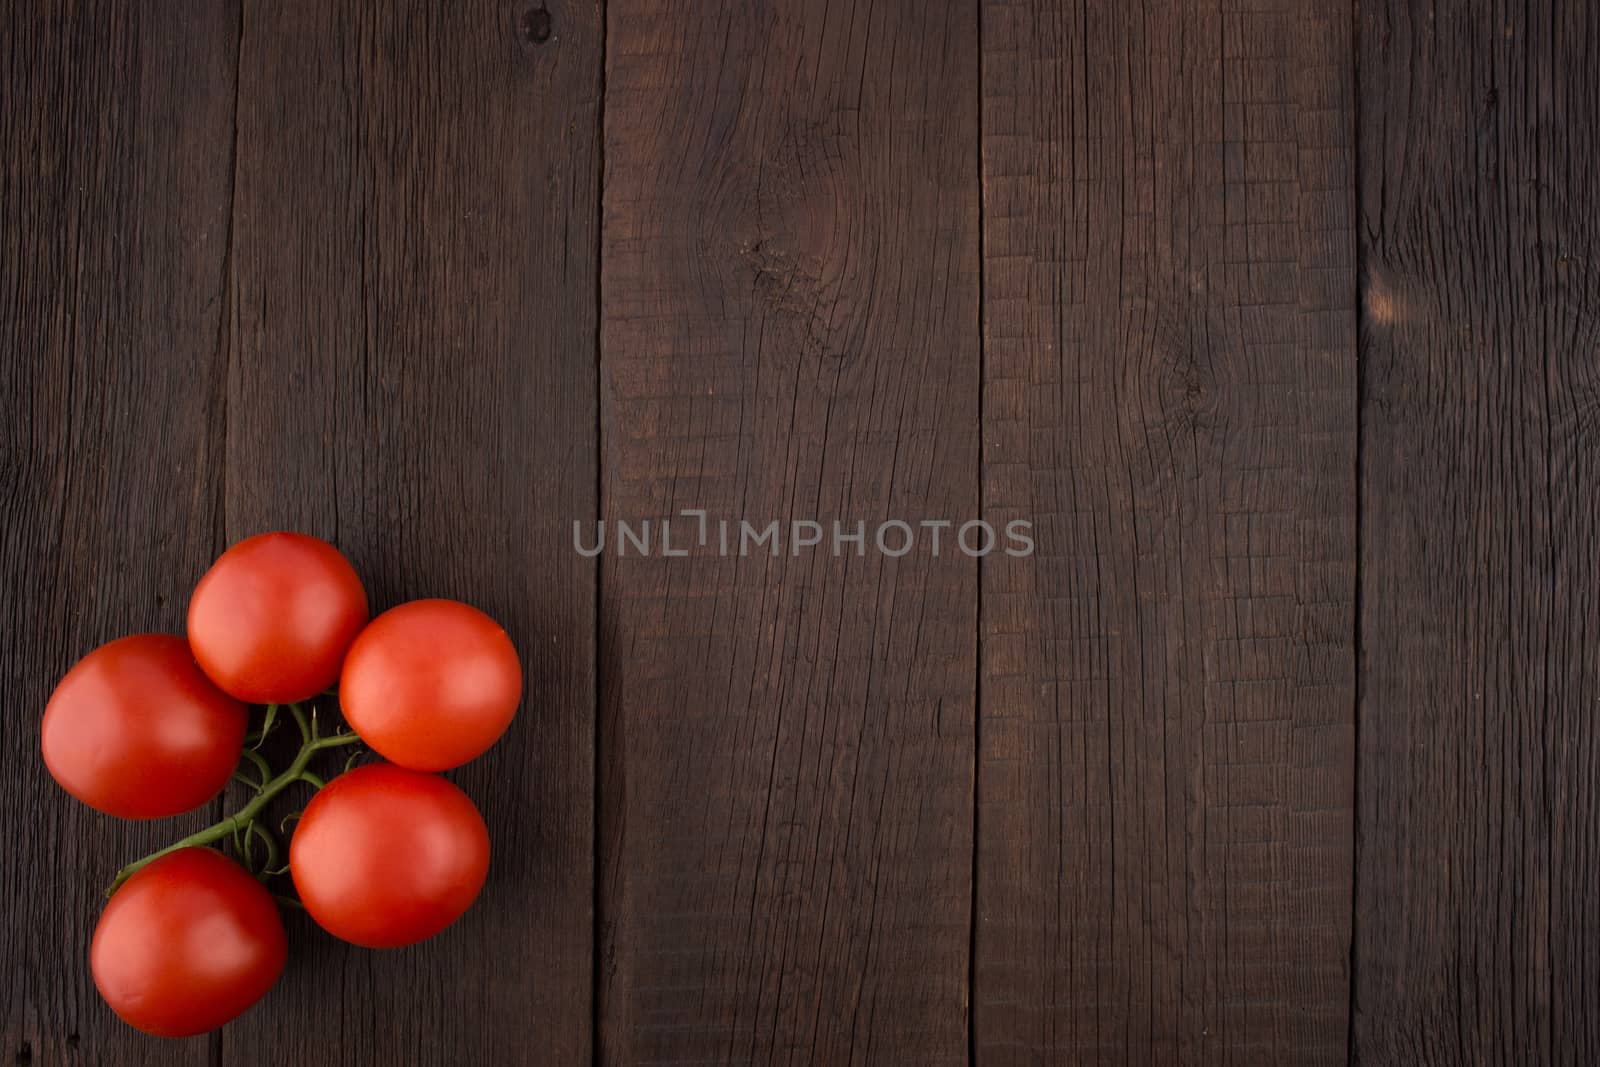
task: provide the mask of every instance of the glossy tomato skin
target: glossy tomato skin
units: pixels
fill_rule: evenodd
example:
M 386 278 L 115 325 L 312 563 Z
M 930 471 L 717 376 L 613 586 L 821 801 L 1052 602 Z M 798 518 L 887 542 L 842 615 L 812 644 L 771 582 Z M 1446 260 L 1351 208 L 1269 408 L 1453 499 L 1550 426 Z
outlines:
M 111 898 L 100 918 L 91 945 L 91 969 L 99 993 L 122 1019 L 143 1032 L 165 1037 L 184 1037 L 206 1032 L 236 1017 L 265 995 L 283 971 L 287 958 L 287 944 L 281 916 L 269 892 L 240 866 L 211 848 L 187 848 L 157 859 L 134 874 Z
M 222 690 L 247 703 L 286 703 L 304 701 L 328 689 L 337 680 L 346 651 L 369 617 L 367 595 L 352 565 L 330 544 L 305 534 L 278 532 L 258 535 L 237 543 L 222 555 L 197 585 L 188 609 L 188 636 L 199 665 Z
M 318 792 L 297 822 L 290 846 L 290 870 L 298 895 L 312 919 L 334 936 L 367 948 L 401 947 L 434 936 L 460 917 L 478 896 L 488 872 L 490 845 L 487 829 L 474 803 L 460 790 L 441 776 L 375 763 L 340 775 Z
M 141 633 L 110 642 L 85 656 L 61 680 L 48 702 L 41 726 L 41 753 L 52 776 L 73 796 L 103 813 L 130 819 L 159 818 L 191 810 L 214 798 L 227 783 L 240 757 L 248 716 L 246 706 L 218 689 L 199 669 L 185 640 L 171 635 Z
M 407 602 L 377 616 L 356 639 L 346 659 L 340 682 L 340 699 L 347 721 L 375 751 L 394 764 L 415 770 L 436 771 L 454 768 L 480 755 L 502 735 L 511 722 L 522 694 L 522 671 L 516 651 L 506 632 L 489 616 L 468 605 L 451 600 L 431 599 Z

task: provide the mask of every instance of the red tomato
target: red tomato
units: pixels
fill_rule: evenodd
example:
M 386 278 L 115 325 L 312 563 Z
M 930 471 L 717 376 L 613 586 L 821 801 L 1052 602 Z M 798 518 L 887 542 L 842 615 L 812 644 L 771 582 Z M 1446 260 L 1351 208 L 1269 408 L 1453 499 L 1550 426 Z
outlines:
M 521 697 L 522 673 L 517 653 L 505 631 L 489 616 L 463 603 L 431 598 L 405 603 L 378 616 L 356 639 L 346 658 L 340 684 L 340 701 L 348 723 L 374 750 L 395 764 L 415 770 L 439 771 L 459 766 L 484 752 L 509 726 Z
M 181 1037 L 209 1031 L 236 1017 L 262 997 L 282 973 L 288 954 L 283 923 L 270 893 L 237 864 L 213 849 L 193 847 L 163 856 L 136 872 L 112 897 L 99 920 L 91 945 L 91 967 L 96 987 L 113 1010 L 130 1025 L 156 1036 Z
M 227 693 L 250 703 L 286 703 L 308 700 L 336 682 L 347 649 L 368 618 L 368 601 L 360 579 L 347 560 L 332 545 L 309 535 L 279 532 L 256 535 L 233 546 L 222 555 L 197 585 L 188 609 L 188 634 L 196 659 L 209 677 Z
M 75 665 L 60 682 L 46 707 L 41 728 L 41 752 L 51 774 L 70 794 L 99 811 L 122 818 L 155 818 L 186 812 L 214 798 L 227 783 L 238 762 L 247 725 L 247 708 L 215 687 L 199 669 L 185 640 L 171 635 L 147 634 L 124 637 L 94 650 Z
M 310 916 L 330 934 L 366 948 L 406 946 L 437 934 L 463 914 L 480 892 L 487 874 L 490 846 L 486 825 L 474 804 L 461 790 L 439 776 L 376 763 L 339 775 L 316 794 L 297 823 L 290 845 L 290 871 L 301 900 Z

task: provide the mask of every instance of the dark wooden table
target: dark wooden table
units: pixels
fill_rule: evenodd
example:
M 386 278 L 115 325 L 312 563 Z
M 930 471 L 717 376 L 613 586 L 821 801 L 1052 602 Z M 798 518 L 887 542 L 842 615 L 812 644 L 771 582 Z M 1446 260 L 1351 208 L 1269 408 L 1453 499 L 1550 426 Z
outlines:
M 967 0 L 577 0 L 16 2 L 0 39 L 3 582 L 0 991 L 5 1064 L 468 1064 L 1589 1063 L 1600 1061 L 1600 11 L 1587 0 Z M 126 1029 L 94 995 L 86 960 L 101 888 L 118 864 L 205 819 L 121 825 L 68 801 L 38 760 L 38 717 L 55 680 L 94 644 L 133 630 L 181 631 L 188 590 L 223 546 L 271 527 L 327 536 L 356 562 L 380 606 L 423 594 L 465 598 L 504 620 L 525 657 L 529 695 L 505 742 L 453 776 L 484 808 L 497 854 L 478 907 L 442 937 L 401 952 L 358 951 L 292 917 L 293 964 L 267 1002 L 212 1037 L 166 1044 Z M 574 524 L 657 522 L 686 508 L 738 522 L 1031 521 L 1032 556 L 864 552 L 575 552 Z

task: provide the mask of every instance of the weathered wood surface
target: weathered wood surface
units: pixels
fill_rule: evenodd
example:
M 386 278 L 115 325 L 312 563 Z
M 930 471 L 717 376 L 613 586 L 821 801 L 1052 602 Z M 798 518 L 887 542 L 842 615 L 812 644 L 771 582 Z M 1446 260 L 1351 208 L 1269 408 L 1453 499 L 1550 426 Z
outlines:
M 52 0 L 0 13 L 0 298 L 4 597 L 0 993 L 6 1062 L 21 1064 L 859 1062 L 1583 1063 L 1600 1057 L 1600 926 L 1592 882 L 1600 813 L 1596 315 L 1600 10 L 1560 0 L 1240 0 L 704 3 L 687 0 L 113 5 Z M 395 954 L 350 950 L 292 918 L 296 962 L 268 1002 L 217 1035 L 172 1045 L 134 1034 L 95 997 L 86 962 L 102 884 L 120 862 L 203 821 L 122 826 L 67 799 L 37 760 L 37 718 L 58 676 L 95 644 L 136 629 L 180 632 L 191 584 L 227 542 L 278 525 L 333 538 L 367 576 L 378 607 L 426 593 L 467 598 L 506 621 L 528 664 L 529 701 L 507 741 L 454 777 L 483 805 L 498 849 L 490 887 L 467 920 L 434 942 Z M 1015 557 L 831 552 L 831 523 L 972 519 L 1032 519 L 1037 554 Z M 735 522 L 820 522 L 821 546 L 723 559 L 713 543 L 663 559 L 659 522 L 686 507 Z M 653 555 L 574 552 L 572 522 L 654 522 Z
M 0 652 L 0 988 L 5 1064 L 101 1063 L 158 1067 L 211 1063 L 208 1038 L 173 1044 L 130 1031 L 98 998 L 89 973 L 88 946 L 110 877 L 124 862 L 210 820 L 202 816 L 140 824 L 113 821 L 74 801 L 50 779 L 39 756 L 39 719 L 54 684 L 76 660 L 103 642 L 133 632 L 182 632 L 188 591 L 213 559 L 222 535 L 227 264 L 237 10 L 215 3 L 183 16 L 167 4 L 136 14 L 117 2 L 74 5 L 16 4 L 0 15 L 0 250 L 0 406 L 0 498 L 4 511 L 0 577 L 7 612 Z
M 995 3 L 984 4 L 985 508 L 994 524 L 1029 517 L 1037 524 L 1038 554 L 985 560 L 975 1003 L 975 1062 L 1338 1062 L 1345 1057 L 1352 844 L 1356 441 L 1352 116 L 1349 4 L 1334 0 L 1273 5 Z
M 12 632 L 5 655 L 7 811 L 30 813 L 6 838 L 6 1053 L 20 1063 L 586 1063 L 592 1058 L 594 564 L 570 551 L 570 518 L 596 513 L 595 329 L 601 19 L 598 3 L 559 3 L 538 20 L 494 2 L 446 5 L 163 5 L 107 10 L 19 5 L 8 15 L 4 323 L 24 351 L 6 359 L 8 521 L 4 557 Z M 134 628 L 181 630 L 189 588 L 222 545 L 267 528 L 295 528 L 330 538 L 356 562 L 378 608 L 425 594 L 464 598 L 502 620 L 522 651 L 529 695 L 516 725 L 492 752 L 453 776 L 482 807 L 496 845 L 490 883 L 467 919 L 425 946 L 386 954 L 348 948 L 292 917 L 293 965 L 265 1003 L 216 1035 L 169 1046 L 118 1024 L 93 994 L 86 958 L 102 885 L 120 862 L 178 834 L 165 823 L 128 832 L 66 800 L 38 763 L 36 717 L 56 677 L 92 644 Z
M 591 1059 L 594 638 L 594 564 L 570 551 L 570 517 L 596 511 L 594 335 L 601 23 L 598 3 L 559 4 L 543 41 L 505 4 L 486 2 L 251 5 L 242 26 L 229 342 L 227 521 L 229 539 L 284 526 L 327 536 L 349 554 L 379 608 L 419 596 L 449 596 L 475 604 L 503 623 L 523 654 L 527 697 L 512 730 L 486 755 L 451 775 L 482 808 L 495 850 L 488 887 L 469 915 L 443 935 L 405 951 L 374 953 L 337 944 L 301 918 L 291 932 L 301 956 L 268 1001 L 223 1035 L 227 1063 L 581 1063 Z
M 966 1062 L 977 564 L 959 553 L 832 555 L 832 523 L 965 519 L 977 515 L 979 343 L 976 11 L 969 5 L 902 0 L 874 5 L 621 0 L 609 4 L 601 348 L 604 513 L 609 520 L 659 520 L 685 508 L 786 528 L 781 553 L 720 556 L 717 531 L 687 560 L 606 553 L 602 568 L 600 1049 L 605 1063 Z M 827 531 L 822 546 L 793 552 L 787 532 L 792 521 L 816 521 Z
M 1363 427 L 1362 663 L 1353 1052 L 1362 1063 L 1590 1063 L 1600 1059 L 1600 730 L 1600 599 L 1596 586 L 1600 525 L 1600 264 L 1598 117 L 1600 113 L 1600 11 L 1592 5 L 1537 0 L 1527 4 L 1362 4 L 1360 31 L 1361 137 L 1360 238 L 1366 277 L 1362 309 Z

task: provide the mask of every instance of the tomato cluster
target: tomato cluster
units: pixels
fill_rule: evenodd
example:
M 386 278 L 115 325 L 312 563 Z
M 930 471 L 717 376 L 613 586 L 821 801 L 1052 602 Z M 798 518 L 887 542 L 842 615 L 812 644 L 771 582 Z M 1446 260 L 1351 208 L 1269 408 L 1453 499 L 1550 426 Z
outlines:
M 316 924 L 345 941 L 371 948 L 401 947 L 435 935 L 463 915 L 484 886 L 490 855 L 489 833 L 476 806 L 459 788 L 436 774 L 476 758 L 505 732 L 521 699 L 522 667 L 506 631 L 479 610 L 451 600 L 413 600 L 370 619 L 367 594 L 354 568 L 335 547 L 306 534 L 267 533 L 242 541 L 223 554 L 197 585 L 188 609 L 187 638 L 147 633 L 118 639 L 86 655 L 59 683 L 44 712 L 40 746 L 51 775 L 72 795 L 101 812 L 126 819 L 152 819 L 190 811 L 215 798 L 233 777 L 252 786 L 252 798 L 230 816 L 118 871 L 91 943 L 91 971 L 102 997 L 129 1024 L 161 1037 L 198 1034 L 231 1020 L 266 994 L 284 969 L 289 954 L 278 902 L 304 907 Z M 263 816 L 268 801 L 298 782 L 317 790 L 297 820 L 283 867 L 277 837 Z M 360 743 L 384 758 L 325 779 L 312 766 L 323 753 Z M 288 717 L 300 733 L 300 750 L 280 773 L 260 751 L 263 740 Z M 348 727 L 325 732 L 318 712 L 334 693 Z M 299 900 L 273 896 L 266 883 L 287 871 Z M 237 860 L 212 846 L 232 842 Z M 263 707 L 252 730 L 252 704 Z

